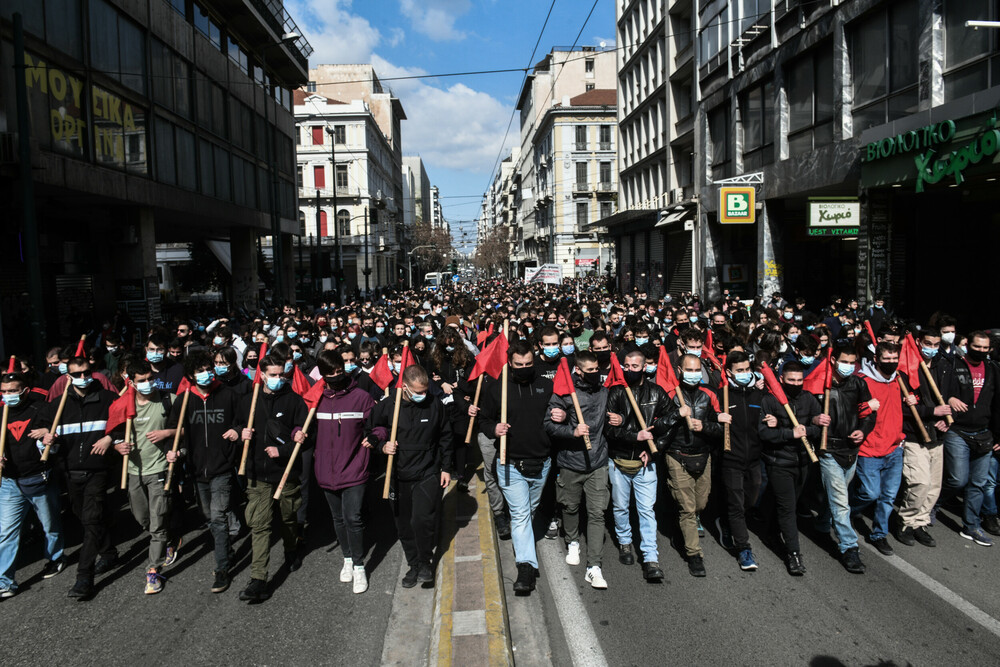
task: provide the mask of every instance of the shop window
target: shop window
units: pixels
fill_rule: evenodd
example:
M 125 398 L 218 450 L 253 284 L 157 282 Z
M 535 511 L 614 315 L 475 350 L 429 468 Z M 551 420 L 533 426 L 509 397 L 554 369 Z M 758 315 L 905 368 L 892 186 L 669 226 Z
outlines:
M 743 147 L 743 172 L 758 170 L 764 165 L 772 163 L 774 159 L 774 103 L 775 95 L 773 82 L 769 81 L 747 90 L 741 97 L 740 103 L 742 124 L 744 136 Z
M 712 147 L 711 156 L 712 176 L 715 180 L 732 176 L 732 153 L 730 137 L 729 108 L 723 105 L 711 110 L 708 114 L 709 130 Z
M 833 68 L 832 45 L 825 45 L 792 62 L 786 69 L 786 87 L 789 115 L 788 147 L 790 156 L 800 155 L 833 142 L 833 89 L 830 83 L 833 79 Z
M 918 19 L 918 0 L 902 0 L 871 13 L 850 28 L 850 46 L 854 97 L 853 126 L 855 135 L 868 128 L 886 123 L 916 112 L 918 104 L 918 47 L 921 25 Z
M 983 90 L 1000 82 L 1000 39 L 996 30 L 986 29 L 973 30 L 965 27 L 966 20 L 997 20 L 1000 16 L 1000 4 L 995 0 L 947 0 L 944 4 L 944 38 L 945 44 L 944 85 L 945 99 L 949 101 Z

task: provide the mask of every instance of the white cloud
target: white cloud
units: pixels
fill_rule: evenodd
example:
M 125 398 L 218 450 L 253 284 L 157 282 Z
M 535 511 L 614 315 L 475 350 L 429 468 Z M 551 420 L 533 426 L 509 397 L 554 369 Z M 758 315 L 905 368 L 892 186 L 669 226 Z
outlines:
M 471 0 L 400 0 L 401 11 L 411 22 L 416 31 L 425 35 L 435 41 L 450 41 L 465 39 L 465 32 L 456 29 L 455 22 L 471 8 Z
M 314 53 L 310 57 L 310 65 L 369 62 L 375 48 L 382 40 L 382 34 L 366 19 L 351 12 L 352 0 L 323 0 L 317 3 L 306 0 L 286 0 L 286 7 L 297 23 L 314 49 Z M 394 32 L 392 39 L 398 39 Z

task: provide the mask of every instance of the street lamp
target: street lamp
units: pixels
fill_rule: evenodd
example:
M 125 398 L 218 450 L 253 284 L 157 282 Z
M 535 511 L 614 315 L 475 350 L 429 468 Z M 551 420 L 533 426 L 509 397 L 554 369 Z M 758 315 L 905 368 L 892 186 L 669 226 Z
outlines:
M 430 245 L 421 245 L 416 247 L 412 248 L 408 254 L 408 269 L 410 289 L 413 289 L 412 266 L 412 255 L 418 250 L 425 248 L 432 248 L 436 246 Z

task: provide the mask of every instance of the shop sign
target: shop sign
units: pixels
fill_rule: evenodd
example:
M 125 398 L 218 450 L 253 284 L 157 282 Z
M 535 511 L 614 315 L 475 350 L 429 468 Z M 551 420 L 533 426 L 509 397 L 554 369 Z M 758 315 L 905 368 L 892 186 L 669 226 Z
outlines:
M 579 258 L 575 260 L 575 266 L 583 266 L 592 267 L 596 265 L 597 259 L 595 258 Z
M 809 227 L 857 227 L 860 223 L 860 204 L 855 200 L 850 201 L 811 201 L 809 205 Z
M 728 284 L 747 282 L 748 270 L 748 265 L 744 264 L 724 264 L 721 282 Z
M 921 128 L 869 143 L 865 149 L 865 162 L 871 162 L 916 150 L 924 150 L 948 141 L 955 135 L 956 127 L 954 120 L 948 120 Z
M 807 231 L 809 237 L 856 237 L 859 233 L 860 227 L 810 227 Z
M 755 189 L 751 187 L 720 187 L 719 220 L 721 224 L 755 224 Z

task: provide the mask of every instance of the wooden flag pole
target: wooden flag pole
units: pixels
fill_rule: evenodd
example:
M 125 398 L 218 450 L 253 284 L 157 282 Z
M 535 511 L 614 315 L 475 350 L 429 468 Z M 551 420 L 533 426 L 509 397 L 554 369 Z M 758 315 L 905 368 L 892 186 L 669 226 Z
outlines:
M 288 462 L 286 466 L 280 481 L 273 496 L 273 500 L 278 500 L 292 470 L 295 461 L 301 449 L 301 443 L 296 442 Z M 306 436 L 317 411 L 316 407 L 310 409 L 306 419 L 302 428 L 302 433 Z
M 389 440 L 391 442 L 395 442 L 397 438 L 399 415 L 402 398 L 402 386 L 397 386 Z M 383 490 L 383 499 L 389 499 L 392 471 L 394 459 L 394 454 L 389 454 L 387 459 L 385 479 Z M 400 379 L 401 380 L 404 369 L 400 368 Z M 403 341 L 403 346 L 408 347 L 408 341 Z M 402 385 L 399 381 L 396 385 Z
M 483 380 L 483 375 L 480 375 L 477 381 L 476 389 L 473 404 L 473 406 L 478 408 Z M 470 416 L 470 418 L 465 439 L 465 444 L 470 444 L 473 432 L 475 420 L 475 416 Z
M 261 383 L 255 383 L 253 393 L 251 406 L 249 414 L 248 427 L 252 429 L 254 424 L 257 405 L 260 392 Z M 244 441 L 241 459 L 239 468 L 238 475 L 245 476 L 246 472 L 246 464 L 249 452 L 250 440 L 248 439 Z
M 640 411 L 631 388 L 627 384 L 624 386 L 627 397 L 636 416 L 640 426 L 641 430 L 647 430 L 647 425 Z M 653 440 L 648 441 L 650 450 L 654 455 L 658 450 Z
M 801 440 L 812 463 L 819 461 L 812 446 L 809 442 L 807 437 L 802 437 Z M 783 405 L 793 425 L 796 429 L 800 425 L 790 405 L 786 401 Z
M 122 464 L 121 484 L 120 487 L 123 490 L 127 489 L 127 469 L 129 454 L 127 454 L 123 457 Z M 133 417 L 126 420 L 126 427 L 125 432 L 124 441 L 127 445 L 132 438 L 134 429 Z
M 926 444 L 932 441 L 924 426 L 915 405 L 910 405 L 909 407 L 916 424 Z M 897 374 L 897 382 L 903 395 L 904 399 L 908 398 L 910 394 L 905 385 L 901 377 Z
M 386 363 L 388 363 L 391 371 L 391 358 L 388 358 L 388 348 L 384 346 L 382 350 L 383 352 L 383 356 L 386 357 Z M 384 391 L 384 395 L 385 397 L 389 396 L 390 391 L 391 381 L 386 387 Z
M 825 451 L 827 448 L 829 426 L 827 425 L 822 427 L 821 443 L 820 446 L 821 451 Z M 828 388 L 824 390 L 823 414 L 829 416 L 830 394 L 830 389 Z
M 584 418 L 582 412 L 581 406 L 578 399 L 577 392 L 573 390 L 571 396 L 579 424 L 585 424 Z M 591 450 L 591 441 L 589 435 L 585 435 L 583 436 L 585 444 L 587 450 Z
M 0 461 L 3 460 L 8 429 L 9 406 L 5 403 L 3 407 L 2 418 L 2 425 L 0 425 L 0 444 Z M 0 476 L 0 483 L 2 483 L 2 476 Z
M 723 373 L 723 397 L 724 407 L 723 412 L 728 415 L 730 414 L 729 409 L 729 383 L 728 378 Z M 731 424 L 727 422 L 724 426 L 724 451 L 728 452 L 731 451 Z
M 508 390 L 508 363 L 506 360 L 501 371 L 501 409 L 500 422 L 506 425 L 508 416 L 507 404 Z M 506 466 L 507 435 L 505 434 L 500 436 L 499 457 L 499 463 Z M 508 336 L 509 322 L 505 319 L 503 334 L 506 340 Z
M 70 378 L 66 384 L 58 406 L 57 411 L 50 428 L 50 432 L 54 437 L 58 435 L 58 428 L 61 420 L 68 396 L 72 383 Z M 50 453 L 50 445 L 46 445 L 40 457 L 41 461 L 47 461 Z
M 947 405 L 931 372 L 925 361 L 921 358 L 920 365 L 939 405 L 943 406 Z M 946 422 L 950 425 L 954 423 L 953 417 L 950 415 L 946 415 L 945 418 Z
M 176 455 L 178 450 L 189 398 L 190 390 L 186 390 L 183 397 L 178 422 L 176 428 L 174 439 L 171 451 Z M 175 462 L 169 463 L 164 490 L 165 492 L 170 491 Z
M 686 401 L 683 395 L 682 390 L 679 384 L 674 391 L 678 398 L 681 408 L 686 408 L 687 406 Z M 689 414 L 685 419 L 687 426 L 689 430 L 693 430 L 693 425 L 692 418 Z M 634 398 L 633 400 L 633 406 L 634 404 Z

